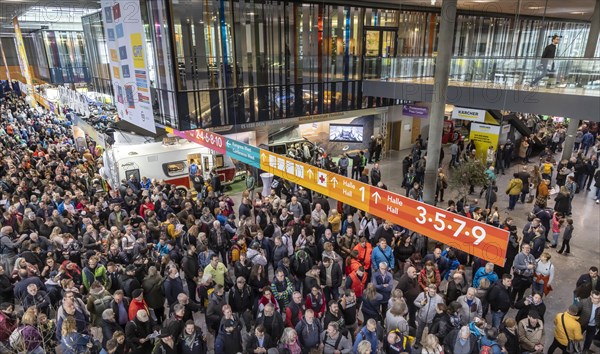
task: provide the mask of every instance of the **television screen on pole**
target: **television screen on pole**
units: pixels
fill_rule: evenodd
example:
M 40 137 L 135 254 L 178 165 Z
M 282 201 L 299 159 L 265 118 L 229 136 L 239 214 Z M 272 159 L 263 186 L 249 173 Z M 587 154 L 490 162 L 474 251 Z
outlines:
M 330 124 L 329 140 L 333 142 L 341 142 L 358 143 L 363 142 L 363 125 L 341 124 Z

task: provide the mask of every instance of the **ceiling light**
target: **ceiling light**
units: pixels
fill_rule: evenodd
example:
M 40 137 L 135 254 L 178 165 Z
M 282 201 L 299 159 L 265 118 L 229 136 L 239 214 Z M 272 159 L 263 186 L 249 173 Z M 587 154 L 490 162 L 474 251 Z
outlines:
M 570 14 L 582 15 L 585 13 L 582 11 L 572 11 L 574 12 L 570 12 Z
M 528 9 L 533 10 L 537 10 L 544 9 L 544 7 L 542 6 L 529 6 Z

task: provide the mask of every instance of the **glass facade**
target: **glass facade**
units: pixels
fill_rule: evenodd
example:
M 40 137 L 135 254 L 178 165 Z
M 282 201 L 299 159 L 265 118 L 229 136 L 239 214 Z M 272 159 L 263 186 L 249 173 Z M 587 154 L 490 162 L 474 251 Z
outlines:
M 89 72 L 90 73 L 89 90 L 107 94 L 113 96 L 113 91 L 111 82 L 111 78 L 109 70 L 109 62 L 101 14 L 99 11 L 82 17 L 83 32 L 85 37 L 85 47 L 88 60 Z
M 157 121 L 183 130 L 198 127 L 210 127 L 268 121 L 301 116 L 352 110 L 385 105 L 392 102 L 362 95 L 362 80 L 380 76 L 386 64 L 392 57 L 434 57 L 437 53 L 437 36 L 439 29 L 439 12 L 425 10 L 379 9 L 348 5 L 261 0 L 190 0 L 182 1 L 160 0 L 141 0 L 143 18 L 146 25 L 153 103 Z M 556 33 L 562 36 L 564 45 L 559 46 L 557 57 L 574 57 L 583 55 L 590 24 L 583 22 L 540 19 L 506 15 L 475 15 L 458 11 L 453 54 L 460 57 L 537 57 L 548 42 L 548 37 Z M 92 82 L 110 79 L 103 39 L 100 17 L 99 13 L 85 17 L 84 28 L 89 52 L 99 52 L 99 60 L 90 58 Z
M 36 31 L 33 35 L 33 44 L 35 55 L 34 59 L 39 77 L 49 81 L 54 84 L 87 83 L 90 79 L 85 51 L 85 42 L 83 32 L 75 31 L 64 31 L 42 30 Z

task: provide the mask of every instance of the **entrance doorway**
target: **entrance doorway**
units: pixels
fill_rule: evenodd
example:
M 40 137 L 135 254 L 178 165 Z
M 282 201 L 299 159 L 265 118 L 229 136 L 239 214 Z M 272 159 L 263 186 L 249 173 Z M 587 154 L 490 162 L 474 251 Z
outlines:
M 386 27 L 365 27 L 363 39 L 363 43 L 365 62 L 365 72 L 362 74 L 365 79 L 381 77 L 381 71 L 385 58 L 391 58 L 396 56 L 397 42 L 397 30 Z

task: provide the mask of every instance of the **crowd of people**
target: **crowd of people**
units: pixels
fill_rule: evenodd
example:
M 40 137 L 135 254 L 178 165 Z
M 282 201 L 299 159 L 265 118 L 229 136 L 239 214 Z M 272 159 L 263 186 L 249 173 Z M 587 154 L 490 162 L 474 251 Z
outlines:
M 87 149 L 77 151 L 68 122 L 46 111 L 29 108 L 21 98 L 7 95 L 0 105 L 0 178 L 2 215 L 0 233 L 0 352 L 5 353 L 213 353 L 334 353 L 509 354 L 566 352 L 572 341 L 582 341 L 582 350 L 589 350 L 600 323 L 600 283 L 596 266 L 580 276 L 575 285 L 573 304 L 557 315 L 546 313 L 545 297 L 553 288 L 555 272 L 547 242 L 554 248 L 562 234 L 564 252 L 570 252 L 567 235 L 575 233 L 567 208 L 552 211 L 538 195 L 529 223 L 520 231 L 511 218 L 501 219 L 493 205 L 484 209 L 477 202 L 448 201 L 450 211 L 506 229 L 510 235 L 506 266 L 500 267 L 459 250 L 431 243 L 426 237 L 343 204 L 332 208 L 326 197 L 298 187 L 274 184 L 270 195 L 261 196 L 251 178 L 239 204 L 212 184 L 194 183 L 198 193 L 182 193 L 164 181 L 128 180 L 112 189 L 102 178 L 101 152 L 91 140 Z M 425 159 L 417 150 L 406 164 L 406 174 L 413 168 L 416 180 L 407 188 L 409 197 L 420 200 L 421 168 L 414 165 Z M 544 332 L 546 321 L 554 321 L 554 334 Z M 547 334 L 555 336 L 551 348 L 545 348 Z M 553 171 L 576 167 L 577 161 Z M 511 308 L 518 309 L 516 316 L 506 316 Z M 542 167 L 539 174 L 555 179 Z

